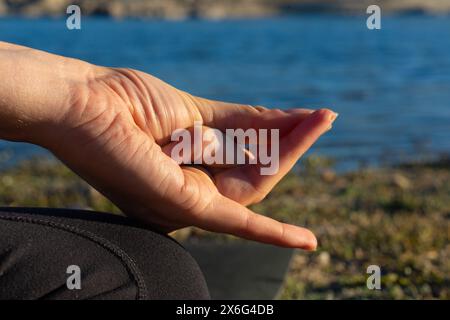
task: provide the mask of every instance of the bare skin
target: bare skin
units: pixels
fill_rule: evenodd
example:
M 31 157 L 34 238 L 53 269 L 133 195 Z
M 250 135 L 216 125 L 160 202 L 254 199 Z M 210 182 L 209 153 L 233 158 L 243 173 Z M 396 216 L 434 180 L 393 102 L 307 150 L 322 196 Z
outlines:
M 85 62 L 6 43 L 0 41 L 0 68 L 2 79 L 0 86 L 0 139 L 30 142 L 47 148 L 79 175 L 117 205 L 124 213 L 160 230 L 167 232 L 188 226 L 195 226 L 211 231 L 231 234 L 248 239 L 281 246 L 314 250 L 318 242 L 312 232 L 304 228 L 279 222 L 251 211 L 246 206 L 261 201 L 320 136 L 330 129 L 337 115 L 329 109 L 316 110 L 296 109 L 285 111 L 206 100 L 176 89 L 149 74 L 129 69 L 118 69 L 95 66 Z M 179 165 L 164 151 L 174 130 L 193 127 L 195 121 L 201 121 L 204 126 L 223 130 L 231 128 L 280 129 L 280 168 L 277 174 L 266 177 L 260 174 L 259 165 L 245 165 L 214 168 Z

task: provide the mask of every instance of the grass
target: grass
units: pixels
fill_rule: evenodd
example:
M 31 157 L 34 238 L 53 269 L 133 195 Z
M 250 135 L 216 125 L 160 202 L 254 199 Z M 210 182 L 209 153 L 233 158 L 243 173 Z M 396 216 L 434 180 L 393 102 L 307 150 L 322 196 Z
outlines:
M 262 203 L 255 205 L 253 209 L 283 221 L 306 226 L 315 232 L 319 240 L 319 248 L 315 253 L 296 252 L 280 296 L 284 299 L 369 299 L 373 298 L 396 299 L 425 298 L 450 299 L 450 246 L 449 242 L 450 224 L 450 162 L 448 158 L 428 163 L 412 163 L 390 168 L 365 169 L 341 174 L 334 172 L 332 162 L 328 159 L 309 157 L 299 167 L 286 177 Z M 119 213 L 115 206 L 57 161 L 49 159 L 31 159 L 4 170 L 0 173 L 0 206 L 38 206 L 80 208 Z M 366 267 L 373 264 L 379 265 L 382 271 L 381 290 L 368 290 L 366 286 Z M 230 236 L 217 235 L 192 228 L 174 235 L 178 237 L 212 237 L 226 241 L 239 241 Z

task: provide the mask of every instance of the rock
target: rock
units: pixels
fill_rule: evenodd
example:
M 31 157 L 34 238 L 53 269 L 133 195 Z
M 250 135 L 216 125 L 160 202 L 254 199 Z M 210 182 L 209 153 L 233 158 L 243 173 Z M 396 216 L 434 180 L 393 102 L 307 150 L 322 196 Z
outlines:
M 196 13 L 199 17 L 211 19 L 236 18 L 251 17 L 261 17 L 272 16 L 278 14 L 280 10 L 276 7 L 276 2 L 271 2 L 248 0 L 243 0 L 239 1 L 239 5 L 236 5 L 235 1 L 213 1 L 204 0 L 199 2 L 195 9 Z
M 318 261 L 319 265 L 323 267 L 327 267 L 330 263 L 330 255 L 329 253 L 324 251 L 325 252 L 321 252 L 318 257 Z
M 404 297 L 404 293 L 402 288 L 400 286 L 396 285 L 390 290 L 390 293 L 393 297 L 394 299 L 398 300 L 403 298 Z
M 44 15 L 57 16 L 61 15 L 66 14 L 66 10 L 70 2 L 66 0 L 40 0 L 42 1 L 35 2 L 31 4 L 24 7 L 23 12 L 25 15 L 34 16 L 40 16 Z
M 403 175 L 399 173 L 395 173 L 393 176 L 393 181 L 394 185 L 402 189 L 407 190 L 405 189 L 410 189 L 411 185 L 411 181 L 406 177 Z
M 428 251 L 426 254 L 426 257 L 431 260 L 437 260 L 435 259 L 439 258 L 439 253 L 437 251 L 433 250 L 432 251 Z
M 5 185 L 5 187 L 12 186 L 14 184 L 14 180 L 13 177 L 12 177 L 8 175 L 4 175 L 1 179 L 2 180 L 0 180 L 4 187 Z
M 322 173 L 322 178 L 324 181 L 329 183 L 335 181 L 336 177 L 336 174 L 334 170 L 330 169 L 325 169 Z
M 8 11 L 8 9 L 4 1 L 0 0 L 0 16 L 1 16 L 5 15 Z

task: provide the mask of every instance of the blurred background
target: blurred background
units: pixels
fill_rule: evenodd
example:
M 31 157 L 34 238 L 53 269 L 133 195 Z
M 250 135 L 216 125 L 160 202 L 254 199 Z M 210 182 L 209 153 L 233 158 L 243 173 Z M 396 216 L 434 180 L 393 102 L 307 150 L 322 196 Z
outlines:
M 330 107 L 340 114 L 332 130 L 315 145 L 297 167 L 266 200 L 253 208 L 278 219 L 308 226 L 319 236 L 319 250 L 311 255 L 295 251 L 288 267 L 291 251 L 282 255 L 272 279 L 266 274 L 245 284 L 248 288 L 258 282 L 258 290 L 278 291 L 277 297 L 293 299 L 314 298 L 450 298 L 450 244 L 450 160 L 450 0 L 319 1 L 297 0 L 146 0 L 77 1 L 61 0 L 0 0 L 0 40 L 23 45 L 85 60 L 100 65 L 129 67 L 148 72 L 185 91 L 208 98 L 278 108 L 305 107 L 309 108 Z M 46 151 L 30 145 L 0 141 L 0 205 L 22 205 L 90 208 L 102 211 L 117 212 L 116 208 L 59 163 Z M 208 241 L 242 248 L 250 244 L 230 237 L 213 235 L 193 228 L 174 235 L 182 241 L 192 244 Z M 371 264 L 380 265 L 382 272 L 382 290 L 369 290 L 366 286 L 366 267 Z M 81 8 L 81 30 L 68 30 L 66 26 L 66 7 L 77 3 Z M 381 30 L 368 30 L 366 9 L 372 3 L 381 7 Z M 267 248 L 259 251 L 262 264 L 267 254 L 280 254 Z M 217 270 L 207 277 L 214 283 L 221 276 Z M 247 261 L 247 270 L 255 269 L 251 261 Z

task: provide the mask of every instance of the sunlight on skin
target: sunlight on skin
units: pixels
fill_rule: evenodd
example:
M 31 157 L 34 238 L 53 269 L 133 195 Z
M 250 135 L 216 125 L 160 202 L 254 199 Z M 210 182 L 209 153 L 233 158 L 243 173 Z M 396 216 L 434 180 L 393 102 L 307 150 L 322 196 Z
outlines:
M 292 109 L 288 111 L 213 101 L 199 98 L 178 90 L 150 75 L 136 70 L 107 68 L 18 46 L 0 42 L 0 69 L 4 80 L 0 85 L 0 138 L 16 141 L 24 141 L 43 146 L 51 151 L 74 171 L 111 200 L 125 213 L 154 228 L 167 232 L 191 225 L 212 231 L 232 234 L 247 239 L 283 246 L 314 250 L 318 241 L 310 230 L 278 222 L 253 212 L 245 206 L 261 201 L 320 136 L 330 129 L 337 114 L 327 109 L 316 110 Z M 207 167 L 180 166 L 162 150 L 169 144 L 172 131 L 182 128 L 190 128 L 199 120 L 204 126 L 222 130 L 234 128 L 280 129 L 280 169 L 276 175 L 260 175 L 260 165 L 247 165 L 216 167 L 212 169 Z

